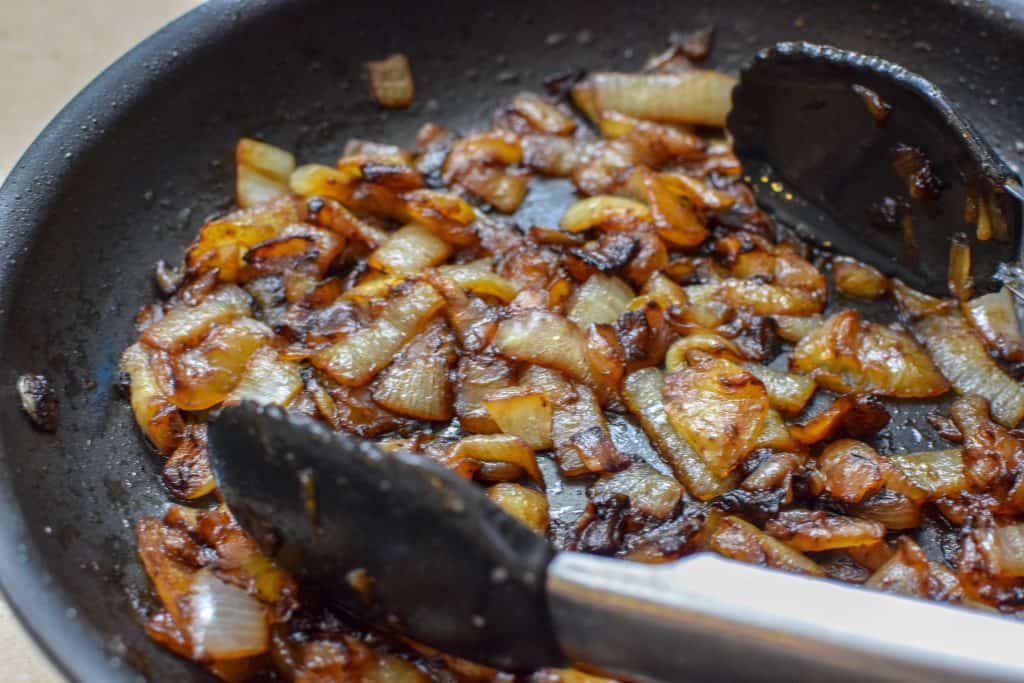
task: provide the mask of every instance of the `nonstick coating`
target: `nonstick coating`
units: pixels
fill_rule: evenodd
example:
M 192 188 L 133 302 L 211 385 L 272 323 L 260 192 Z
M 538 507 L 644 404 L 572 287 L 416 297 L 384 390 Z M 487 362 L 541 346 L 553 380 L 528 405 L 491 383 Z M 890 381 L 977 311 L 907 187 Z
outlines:
M 527 0 L 489 5 L 471 0 L 445 2 L 211 1 L 152 37 L 109 69 L 67 107 L 35 142 L 0 191 L 0 224 L 4 251 L 0 271 L 0 577 L 9 600 L 60 667 L 75 681 L 210 681 L 212 676 L 153 645 L 142 632 L 138 608 L 152 600 L 136 557 L 131 525 L 139 516 L 158 513 L 167 501 L 158 480 L 158 460 L 139 439 L 128 406 L 115 389 L 117 356 L 133 337 L 132 314 L 154 296 L 151 273 L 156 258 L 177 259 L 205 216 L 225 209 L 233 187 L 232 148 L 239 135 L 258 136 L 297 152 L 302 160 L 331 162 L 349 135 L 411 143 L 419 124 L 434 119 L 462 129 L 484 124 L 497 101 L 522 89 L 539 89 L 542 77 L 572 67 L 639 67 L 647 55 L 665 45 L 669 32 L 717 25 L 712 65 L 733 71 L 758 48 L 782 40 L 810 40 L 883 56 L 919 72 L 940 86 L 1011 161 L 1019 164 L 1024 108 L 1024 5 L 1006 0 L 999 6 L 980 3 L 722 0 L 716 2 L 591 0 L 581 4 Z M 395 51 L 407 53 L 414 68 L 418 99 L 407 112 L 382 112 L 368 99 L 360 65 Z M 19 373 L 46 372 L 55 383 L 62 404 L 57 435 L 37 433 L 19 411 L 14 386 Z M 544 205 L 533 196 L 529 212 L 544 217 Z

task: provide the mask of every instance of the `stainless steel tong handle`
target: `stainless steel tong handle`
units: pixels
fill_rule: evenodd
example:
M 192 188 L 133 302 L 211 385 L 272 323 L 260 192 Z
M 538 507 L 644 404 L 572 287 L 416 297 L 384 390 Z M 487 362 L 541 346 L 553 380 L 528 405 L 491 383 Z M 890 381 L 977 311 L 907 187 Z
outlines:
M 559 642 L 570 659 L 605 673 L 634 680 L 663 683 L 689 681 L 799 681 L 944 683 L 1024 681 L 1024 624 L 978 612 L 765 569 L 704 553 L 665 565 L 649 565 L 572 553 L 559 553 L 550 566 L 548 584 L 549 603 Z

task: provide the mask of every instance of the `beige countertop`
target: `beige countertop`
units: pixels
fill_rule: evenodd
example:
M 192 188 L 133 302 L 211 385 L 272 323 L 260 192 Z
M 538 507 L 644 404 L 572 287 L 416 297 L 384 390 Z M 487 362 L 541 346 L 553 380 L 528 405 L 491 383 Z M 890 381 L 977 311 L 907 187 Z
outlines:
M 99 71 L 143 38 L 180 13 L 197 4 L 199 0 L 1 0 L 0 6 L 0 103 L 0 178 L 5 177 L 22 152 L 51 117 Z M 45 660 L 21 629 L 5 604 L 0 600 L 0 667 L 6 675 L 0 677 L 4 683 L 59 683 L 62 679 Z

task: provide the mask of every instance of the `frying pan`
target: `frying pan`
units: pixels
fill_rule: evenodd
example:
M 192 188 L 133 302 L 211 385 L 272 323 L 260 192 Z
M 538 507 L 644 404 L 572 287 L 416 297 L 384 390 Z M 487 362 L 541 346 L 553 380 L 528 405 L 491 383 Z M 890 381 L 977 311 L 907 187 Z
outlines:
M 1010 161 L 1020 163 L 1024 136 L 1024 5 L 1018 0 L 995 2 L 812 0 L 620 1 L 480 3 L 470 0 L 445 2 L 338 2 L 334 0 L 212 0 L 163 29 L 112 66 L 65 108 L 32 145 L 0 190 L 0 332 L 0 582 L 13 607 L 61 670 L 75 681 L 211 681 L 210 675 L 148 641 L 138 612 L 153 599 L 136 556 L 131 523 L 143 515 L 158 514 L 167 501 L 158 478 L 158 462 L 138 435 L 128 406 L 116 391 L 118 353 L 133 339 L 132 314 L 152 297 L 151 266 L 158 257 L 177 259 L 205 216 L 225 209 L 233 187 L 232 145 L 242 135 L 256 136 L 295 151 L 302 160 L 331 163 L 349 135 L 410 144 L 419 125 L 434 119 L 464 130 L 485 123 L 496 102 L 569 67 L 638 68 L 649 53 L 663 46 L 670 31 L 717 26 L 711 66 L 733 71 L 759 47 L 783 40 L 808 40 L 875 54 L 907 66 L 936 82 Z M 409 54 L 416 80 L 417 102 L 405 112 L 383 112 L 370 101 L 362 77 L 362 62 L 397 51 Z M 61 403 L 59 430 L 53 436 L 35 431 L 18 409 L 14 380 L 23 372 L 45 372 L 54 381 Z M 532 193 L 520 217 L 549 224 L 568 191 L 557 184 Z M 891 447 L 924 447 L 919 410 L 895 416 Z

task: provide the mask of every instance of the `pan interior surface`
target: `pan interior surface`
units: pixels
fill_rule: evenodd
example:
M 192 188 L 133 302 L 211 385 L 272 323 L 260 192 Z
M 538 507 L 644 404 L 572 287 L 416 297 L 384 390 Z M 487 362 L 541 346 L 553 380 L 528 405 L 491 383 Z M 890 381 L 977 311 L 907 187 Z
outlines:
M 429 3 L 341 3 L 319 0 L 239 2 L 212 0 L 150 39 L 107 71 L 62 112 L 29 150 L 0 192 L 0 224 L 7 254 L 0 262 L 0 535 L 0 582 L 15 608 L 68 677 L 80 681 L 208 681 L 211 675 L 165 651 L 145 637 L 140 616 L 151 603 L 147 581 L 136 558 L 132 523 L 166 505 L 157 460 L 138 435 L 128 404 L 118 393 L 117 358 L 135 335 L 131 316 L 152 298 L 152 266 L 157 259 L 177 260 L 205 216 L 225 210 L 233 193 L 233 147 L 239 136 L 257 137 L 294 151 L 303 161 L 331 163 L 350 136 L 410 144 L 422 123 L 435 120 L 461 131 L 484 125 L 495 104 L 521 90 L 540 90 L 544 77 L 571 69 L 608 68 L 634 69 L 665 44 L 670 32 L 716 26 L 716 42 L 708 65 L 733 72 L 760 47 L 783 40 L 808 40 L 873 54 L 907 66 L 938 84 L 1011 163 L 1020 164 L 1024 95 L 1024 7 L 1018 3 L 989 4 L 834 2 L 740 0 L 618 3 L 600 0 L 582 12 L 574 4 L 533 2 L 482 4 L 459 0 L 439 9 Z M 370 100 L 361 64 L 396 51 L 410 56 L 418 97 L 407 111 L 382 111 Z M 62 404 L 57 434 L 35 432 L 18 408 L 15 379 L 24 372 L 43 372 L 53 381 Z M 571 191 L 555 182 L 532 191 L 517 220 L 553 226 Z M 922 415 L 911 410 L 894 418 L 894 438 L 914 449 Z

